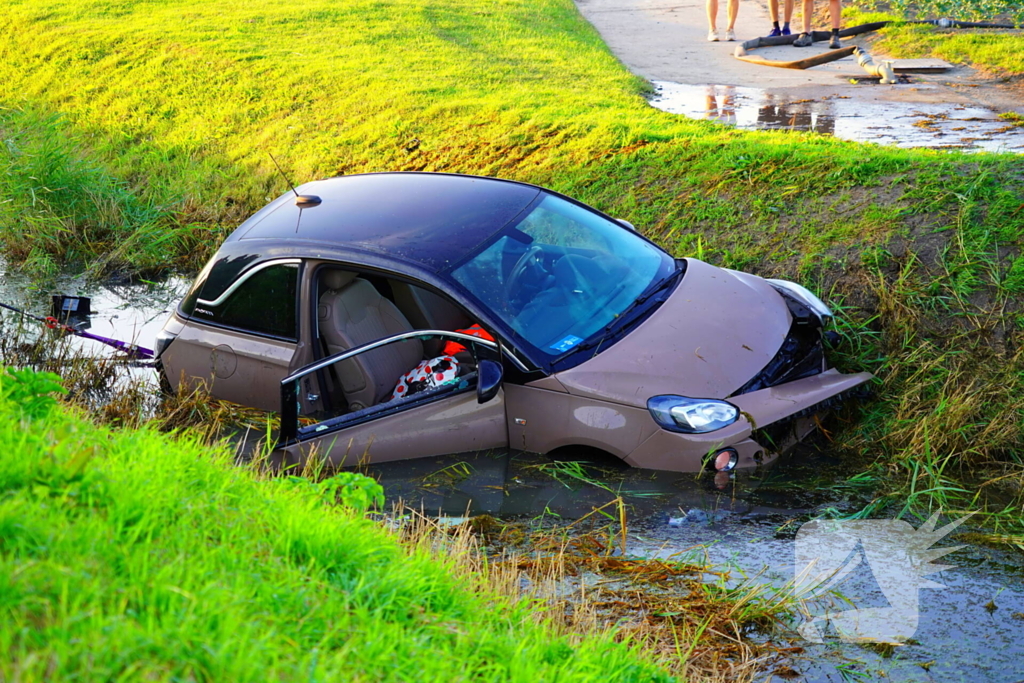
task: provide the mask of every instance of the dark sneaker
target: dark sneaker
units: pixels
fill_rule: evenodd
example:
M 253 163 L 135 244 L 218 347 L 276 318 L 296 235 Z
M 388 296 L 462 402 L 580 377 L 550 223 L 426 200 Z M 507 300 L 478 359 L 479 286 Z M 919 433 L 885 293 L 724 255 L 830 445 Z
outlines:
M 791 35 L 791 31 L 789 27 L 788 26 L 784 26 L 781 30 L 781 35 L 786 36 L 787 36 Z
M 842 46 L 838 35 L 833 34 L 830 41 L 829 46 L 830 49 L 840 49 Z
M 783 35 L 781 29 L 777 28 L 773 28 L 769 34 L 768 33 L 768 37 L 778 37 Z
M 801 33 L 798 37 L 793 44 L 796 47 L 805 47 L 809 46 L 813 44 L 813 39 L 811 35 L 807 33 Z

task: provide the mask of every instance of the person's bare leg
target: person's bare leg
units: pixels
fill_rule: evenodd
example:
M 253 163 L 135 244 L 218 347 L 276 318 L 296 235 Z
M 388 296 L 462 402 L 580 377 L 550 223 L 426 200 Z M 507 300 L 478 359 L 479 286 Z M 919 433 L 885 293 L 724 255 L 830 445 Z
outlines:
M 716 22 L 717 20 L 718 0 L 707 0 L 706 7 L 707 16 L 710 30 L 713 31 L 717 30 Z
M 832 30 L 831 32 L 829 45 L 830 49 L 838 49 L 842 46 L 839 36 L 839 30 L 841 18 L 841 13 L 840 0 L 830 0 L 829 5 L 829 11 Z
M 728 30 L 733 31 L 738 12 L 739 0 L 729 0 L 727 7 L 728 25 Z M 838 4 L 839 0 L 831 0 L 837 4 Z
M 773 23 L 775 22 L 779 22 L 779 0 L 769 0 L 769 11 L 770 19 Z M 786 0 L 787 7 L 790 4 L 792 0 Z
M 785 0 L 784 7 L 784 22 L 787 26 L 791 22 L 794 11 L 795 5 L 795 0 Z

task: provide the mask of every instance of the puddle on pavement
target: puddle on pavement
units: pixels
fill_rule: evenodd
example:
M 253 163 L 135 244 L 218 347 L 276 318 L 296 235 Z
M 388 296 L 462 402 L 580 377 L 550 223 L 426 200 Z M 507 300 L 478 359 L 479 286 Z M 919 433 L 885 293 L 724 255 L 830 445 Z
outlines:
M 649 101 L 652 105 L 665 111 L 697 119 L 716 121 L 745 129 L 811 131 L 843 139 L 904 147 L 949 148 L 976 151 L 1024 153 L 1024 127 L 1014 127 L 986 107 L 949 103 L 889 101 L 833 93 L 814 97 L 788 95 L 754 88 L 712 85 L 689 85 L 655 80 L 657 94 Z M 889 87 L 864 84 L 857 88 Z
M 705 553 L 715 569 L 731 568 L 734 584 L 747 577 L 781 586 L 794 577 L 795 536 L 802 522 L 834 512 L 851 514 L 868 502 L 853 491 L 838 492 L 825 486 L 846 479 L 861 467 L 813 442 L 783 457 L 778 464 L 757 472 L 743 473 L 718 484 L 709 476 L 593 466 L 582 471 L 537 455 L 495 453 L 420 459 L 372 466 L 368 471 L 384 485 L 388 499 L 459 521 L 466 515 L 489 514 L 506 519 L 543 521 L 554 525 L 571 523 L 622 494 L 629 506 L 629 555 L 654 558 L 698 552 Z M 814 644 L 793 633 L 792 645 L 805 651 L 784 663 L 799 675 L 785 680 L 814 682 L 866 680 L 1015 683 L 1024 673 L 1024 573 L 1020 554 L 969 545 L 937 561 L 953 567 L 928 577 L 948 588 L 920 588 L 919 624 L 912 643 L 887 652 L 865 645 L 838 642 L 827 630 L 824 644 Z M 890 606 L 867 563 L 835 587 L 859 608 Z M 959 545 L 955 539 L 946 538 L 938 546 Z

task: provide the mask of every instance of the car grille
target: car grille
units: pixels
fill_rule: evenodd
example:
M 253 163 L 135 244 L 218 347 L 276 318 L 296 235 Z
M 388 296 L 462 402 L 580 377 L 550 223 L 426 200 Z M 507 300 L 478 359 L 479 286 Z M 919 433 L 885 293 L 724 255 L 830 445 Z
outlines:
M 794 318 L 793 323 L 779 350 L 769 363 L 755 376 L 730 396 L 736 396 L 822 373 L 824 367 L 824 352 L 820 325 L 806 319 Z

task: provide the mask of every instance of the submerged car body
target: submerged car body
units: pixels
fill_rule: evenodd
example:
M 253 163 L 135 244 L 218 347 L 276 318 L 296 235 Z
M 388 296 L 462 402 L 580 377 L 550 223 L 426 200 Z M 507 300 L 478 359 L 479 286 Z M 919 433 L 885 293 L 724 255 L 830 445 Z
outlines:
M 428 173 L 384 173 L 342 177 L 309 183 L 267 205 L 239 227 L 212 258 L 161 333 L 156 352 L 172 389 L 203 380 L 214 396 L 282 414 L 279 456 L 298 461 L 315 451 L 339 465 L 508 448 L 544 453 L 575 447 L 597 448 L 638 467 L 676 471 L 723 470 L 766 463 L 808 430 L 810 416 L 872 378 L 868 373 L 845 375 L 827 367 L 822 333 L 830 313 L 823 303 L 799 285 L 718 268 L 694 259 L 676 260 L 625 224 L 558 193 L 534 186 L 490 178 Z M 412 395 L 401 396 L 395 384 L 426 359 L 444 359 L 449 374 Z

